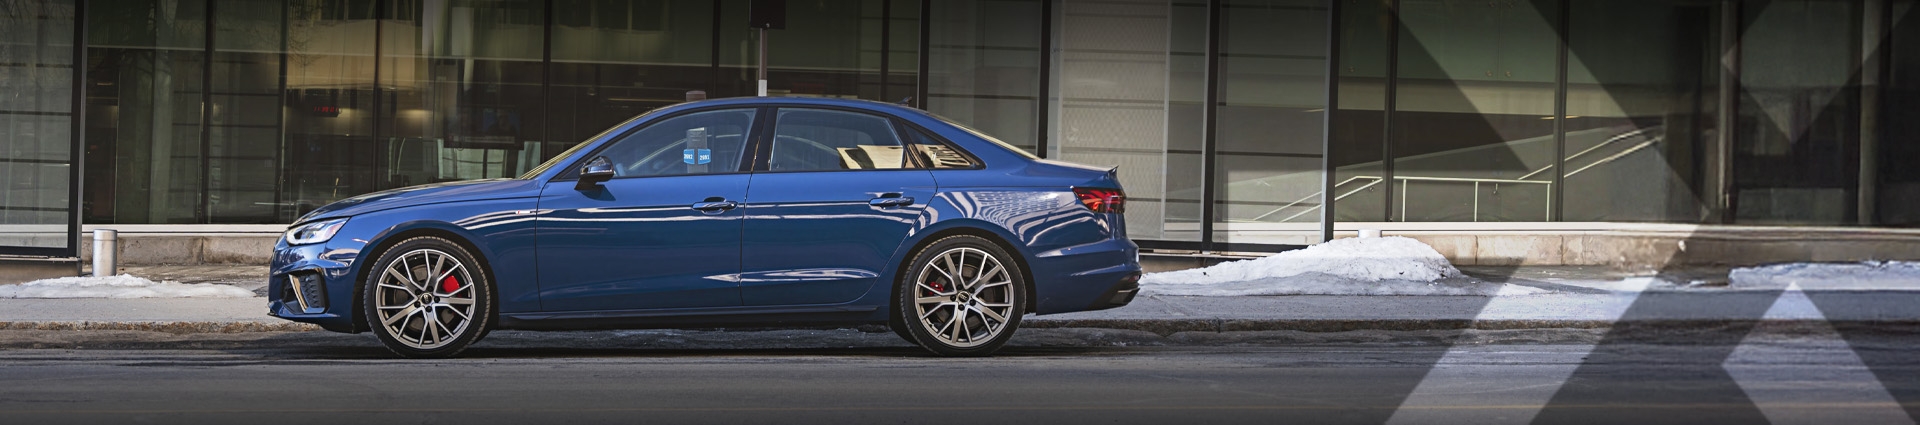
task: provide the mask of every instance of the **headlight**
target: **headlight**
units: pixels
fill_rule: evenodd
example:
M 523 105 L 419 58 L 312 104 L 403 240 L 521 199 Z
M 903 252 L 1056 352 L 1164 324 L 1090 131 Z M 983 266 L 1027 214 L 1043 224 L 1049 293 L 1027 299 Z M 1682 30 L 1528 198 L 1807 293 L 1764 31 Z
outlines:
M 348 218 L 333 219 L 317 221 L 302 225 L 289 230 L 282 236 L 288 245 L 299 245 L 325 242 L 332 238 L 348 220 Z

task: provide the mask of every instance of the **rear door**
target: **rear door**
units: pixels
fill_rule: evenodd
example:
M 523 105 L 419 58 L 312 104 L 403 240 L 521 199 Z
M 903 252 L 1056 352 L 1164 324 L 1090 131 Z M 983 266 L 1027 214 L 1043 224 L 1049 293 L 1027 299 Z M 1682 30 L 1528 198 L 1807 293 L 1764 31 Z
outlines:
M 785 107 L 776 110 L 763 171 L 753 173 L 748 196 L 742 256 L 741 290 L 744 305 L 797 305 L 842 303 L 852 301 L 881 284 L 896 250 L 912 229 L 936 189 L 932 176 L 906 155 L 896 123 L 887 117 L 849 110 Z

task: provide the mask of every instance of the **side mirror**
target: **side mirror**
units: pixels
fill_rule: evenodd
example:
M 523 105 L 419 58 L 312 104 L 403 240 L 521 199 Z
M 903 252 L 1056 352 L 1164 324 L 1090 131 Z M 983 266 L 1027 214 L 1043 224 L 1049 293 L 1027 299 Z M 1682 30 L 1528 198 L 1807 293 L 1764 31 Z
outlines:
M 609 180 L 616 175 L 611 161 L 603 156 L 594 158 L 586 163 L 580 171 L 575 190 L 587 190 L 600 187 L 600 183 Z

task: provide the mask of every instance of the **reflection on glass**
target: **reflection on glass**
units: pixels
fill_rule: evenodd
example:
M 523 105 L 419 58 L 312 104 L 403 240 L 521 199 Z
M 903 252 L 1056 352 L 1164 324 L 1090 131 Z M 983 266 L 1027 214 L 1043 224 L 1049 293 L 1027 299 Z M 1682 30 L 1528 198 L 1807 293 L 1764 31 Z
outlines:
M 0 246 L 62 249 L 71 248 L 66 233 L 71 222 L 70 189 L 73 139 L 72 134 L 73 42 L 75 11 L 73 1 L 47 1 L 43 2 L 12 2 L 0 8 L 0 148 L 0 181 L 6 184 L 0 191 Z
M 89 46 L 87 145 L 90 157 L 112 157 L 112 166 L 90 168 L 88 181 L 100 182 L 88 192 L 112 194 L 110 199 L 93 199 L 88 217 L 108 218 L 117 223 L 198 223 L 203 219 L 202 189 L 201 112 L 205 66 L 205 2 L 148 0 L 121 0 L 90 3 L 87 26 Z
M 1708 163 L 1715 136 L 1719 74 L 1718 1 L 1627 0 L 1573 2 L 1571 12 L 1564 168 L 1564 221 L 1629 221 L 1698 222 L 1709 216 L 1700 200 L 1703 166 Z
M 375 114 L 374 45 L 378 31 L 376 0 L 325 0 L 285 4 L 284 65 L 283 165 L 285 176 L 281 191 L 282 221 L 288 221 L 314 208 L 340 199 L 379 190 L 384 180 L 373 167 L 381 156 L 373 137 Z M 392 110 L 390 105 L 381 105 L 383 112 Z
M 1318 241 L 1318 227 L 1275 223 L 1319 223 L 1322 141 L 1325 112 L 1326 39 L 1327 10 L 1322 0 L 1230 0 L 1222 3 L 1223 13 L 1220 31 L 1218 86 L 1215 123 L 1216 169 L 1216 241 L 1228 242 L 1305 244 Z
M 656 108 L 684 101 L 688 90 L 707 90 L 713 98 L 752 94 L 707 87 L 716 77 L 712 68 L 714 8 L 721 5 L 746 2 L 713 2 L 701 0 L 671 0 L 643 2 L 571 2 L 554 5 L 553 82 L 549 95 L 553 113 L 546 119 L 545 154 L 550 155 L 616 124 Z M 745 28 L 744 14 L 733 27 Z
M 440 2 L 399 2 L 393 19 L 383 20 L 380 82 L 382 89 L 381 126 L 384 187 L 400 187 L 444 181 L 512 177 L 538 164 L 543 146 L 537 121 L 542 118 L 541 73 L 544 4 L 535 0 L 457 0 Z
M 1858 170 L 1855 154 L 1859 140 L 1860 114 L 1859 88 L 1853 80 L 1858 73 L 1861 2 L 1842 0 L 1780 0 L 1744 7 L 1740 82 L 1741 94 L 1733 155 L 1733 207 L 1736 223 L 1840 224 L 1853 221 Z
M 935 2 L 932 16 L 928 79 L 928 98 L 924 103 L 928 110 L 967 124 L 1008 143 L 1031 152 L 1037 150 L 1038 112 L 1042 106 L 1039 88 L 1044 75 L 1040 64 L 1041 20 L 1042 0 L 958 0 Z
M 1920 119 L 1883 119 L 1879 121 L 1879 135 L 1879 149 L 1863 153 L 1878 162 L 1876 175 L 1874 224 L 1912 227 L 1920 225 L 1920 168 L 1911 165 L 1912 158 L 1920 158 Z M 1920 0 L 1897 0 L 1891 5 L 1888 19 L 1904 24 L 1889 28 L 1888 42 L 1879 49 L 1888 64 L 1881 94 L 1879 117 L 1920 117 L 1920 23 Z
M 1199 241 L 1200 157 L 1206 23 L 1206 4 L 1198 1 L 1143 0 L 1119 1 L 1068 0 L 1060 3 L 1059 48 L 1059 121 L 1048 157 L 1105 167 L 1118 166 L 1118 178 L 1128 194 L 1127 228 L 1130 238 Z
M 213 3 L 215 16 L 214 53 L 209 98 L 207 175 L 208 221 L 216 223 L 279 223 L 291 220 L 294 211 L 280 200 L 281 147 L 279 143 L 284 89 L 280 76 L 282 37 L 286 9 L 283 0 L 217 0 Z
M 1375 0 L 1342 0 L 1338 61 L 1341 65 L 1338 92 L 1338 110 L 1334 117 L 1329 156 L 1333 155 L 1334 205 L 1336 222 L 1385 222 L 1387 185 L 1382 178 L 1385 174 L 1384 160 L 1385 134 L 1384 129 L 1390 40 L 1393 25 L 1385 3 Z M 1318 215 L 1319 210 L 1297 211 L 1287 214 Z M 1306 202 L 1319 202 L 1316 198 Z
M 883 10 L 883 0 L 847 0 L 843 1 L 795 1 L 786 3 L 786 29 L 768 30 L 769 95 L 852 98 L 879 100 L 880 40 L 888 34 L 881 29 L 885 11 L 897 16 L 918 10 Z M 758 40 L 755 31 L 746 27 L 746 2 L 730 2 L 723 6 L 721 34 L 722 65 L 733 78 L 723 84 L 735 87 L 731 92 L 751 96 L 756 90 L 755 66 L 757 59 Z M 918 40 L 894 40 L 889 43 L 912 43 Z M 897 50 L 906 46 L 889 46 Z
M 1555 150 L 1553 117 L 1557 84 L 1557 32 L 1550 18 L 1559 16 L 1554 1 L 1459 2 L 1439 0 L 1401 0 L 1396 110 L 1393 119 L 1392 216 L 1403 221 L 1551 221 L 1552 166 Z

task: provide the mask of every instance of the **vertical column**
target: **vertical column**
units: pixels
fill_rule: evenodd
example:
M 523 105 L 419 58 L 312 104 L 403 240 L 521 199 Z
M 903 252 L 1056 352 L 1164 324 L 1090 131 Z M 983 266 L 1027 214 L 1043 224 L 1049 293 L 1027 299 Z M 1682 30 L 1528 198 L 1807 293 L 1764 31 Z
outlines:
M 1390 222 L 1405 219 L 1396 213 L 1394 189 L 1406 190 L 1395 182 L 1394 123 L 1398 97 L 1397 93 L 1399 64 L 1399 44 L 1403 26 L 1400 20 L 1400 0 L 1390 0 L 1387 12 L 1389 20 L 1387 37 L 1388 51 L 1386 70 L 1382 130 L 1382 184 L 1386 191 L 1382 204 L 1384 221 Z
M 1721 9 L 1722 70 L 1720 74 L 1719 87 L 1717 132 L 1714 142 L 1712 163 L 1708 185 L 1702 185 L 1708 190 L 1704 197 L 1709 207 L 1709 222 L 1732 223 L 1737 200 L 1732 195 L 1732 180 L 1731 159 L 1737 126 L 1740 89 L 1741 39 L 1743 21 L 1740 0 L 1724 0 Z
M 1559 0 L 1558 13 L 1554 19 L 1558 38 L 1556 42 L 1556 81 L 1554 107 L 1553 131 L 1554 155 L 1552 168 L 1553 172 L 1551 187 L 1549 193 L 1547 221 L 1563 221 L 1566 168 L 1566 138 L 1568 115 L 1567 109 L 1568 95 L 1568 67 L 1570 26 L 1569 15 L 1571 6 L 1568 0 Z M 1478 187 L 1476 183 L 1474 206 L 1476 210 L 1473 221 L 1478 221 Z
M 1216 205 L 1219 182 L 1216 175 L 1218 171 L 1217 146 L 1217 122 L 1219 75 L 1221 0 L 1208 0 L 1207 5 L 1207 43 L 1205 49 L 1205 88 L 1202 97 L 1202 165 L 1201 234 L 1201 252 L 1215 251 L 1215 223 L 1220 215 Z
M 1053 30 L 1055 0 L 1041 0 L 1041 17 L 1039 35 L 1039 54 L 1038 65 L 1040 69 L 1038 79 L 1037 100 L 1034 107 L 1036 128 L 1035 154 L 1042 158 L 1048 158 L 1049 141 L 1048 132 L 1051 113 L 1054 109 L 1051 90 L 1052 77 L 1057 69 L 1053 64 L 1054 35 Z
M 1327 8 L 1326 87 L 1326 103 L 1323 114 L 1323 129 L 1321 149 L 1321 173 L 1320 222 L 1321 242 L 1331 241 L 1334 237 L 1335 207 L 1335 167 L 1333 145 L 1334 133 L 1336 129 L 1334 117 L 1339 108 L 1338 100 L 1340 67 L 1339 54 L 1341 23 L 1340 5 L 1343 0 L 1327 0 Z
M 1861 63 L 1858 89 L 1860 93 L 1859 145 L 1856 157 L 1858 162 L 1858 177 L 1856 195 L 1856 224 L 1871 225 L 1877 222 L 1877 208 L 1879 171 L 1877 166 L 1880 140 L 1880 115 L 1882 104 L 1880 96 L 1886 71 L 1885 55 L 1881 50 L 1887 43 L 1891 21 L 1891 4 L 1884 0 L 1864 0 L 1862 11 Z

